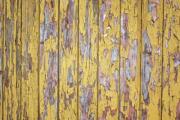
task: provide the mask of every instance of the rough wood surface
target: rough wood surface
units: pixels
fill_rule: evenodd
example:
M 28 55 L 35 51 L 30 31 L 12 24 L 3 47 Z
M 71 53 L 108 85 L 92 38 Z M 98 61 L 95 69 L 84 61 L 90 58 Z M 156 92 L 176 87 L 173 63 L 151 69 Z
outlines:
M 88 119 L 89 120 L 93 119 L 97 119 L 97 107 L 96 109 L 97 103 L 97 66 L 98 68 L 97 59 L 97 53 L 98 47 L 97 49 L 98 37 L 98 1 L 89 0 L 85 0 L 83 1 L 79 1 L 79 56 L 79 97 L 79 119 L 84 120 Z
M 162 37 L 163 17 L 163 0 L 144 0 L 142 4 L 142 47 L 141 54 L 142 52 L 141 59 L 141 72 L 142 70 L 141 77 L 141 89 L 142 99 L 141 103 L 142 105 L 141 118 L 144 119 L 161 119 L 161 91 L 162 71 Z
M 78 31 L 78 4 L 78 0 L 61 0 L 60 3 L 60 12 L 59 10 L 60 16 L 60 27 L 59 32 L 60 30 L 59 59 L 59 65 L 60 89 L 59 87 L 60 96 L 59 94 L 60 100 L 59 108 L 60 114 L 60 119 L 65 119 L 69 120 L 74 119 L 78 117 L 78 111 L 79 111 L 77 107 L 78 105 L 78 91 L 77 87 L 79 83 L 78 80 Z
M 162 107 L 162 116 L 163 120 L 179 120 L 180 118 L 180 71 L 180 24 L 180 0 L 167 0 L 165 1 L 164 2 L 164 28 L 163 47 L 163 81 L 162 88 L 163 92 Z
M 3 51 L 3 93 L 3 119 L 20 119 L 21 112 L 20 103 L 21 105 L 20 96 L 20 91 L 21 83 L 20 85 L 21 77 L 21 29 L 21 0 L 5 0 L 4 7 L 5 7 L 4 16 L 4 32 Z
M 139 115 L 140 115 L 139 111 L 140 89 L 140 57 L 141 37 L 141 11 L 140 7 L 141 5 L 141 1 L 139 0 L 130 0 L 128 1 L 122 1 L 121 4 L 121 31 L 120 52 L 120 118 L 123 119 L 139 119 Z
M 180 45 L 180 0 L 0 0 L 0 119 L 5 120 L 119 120 L 180 120 L 180 53 L 179 49 Z
M 119 32 L 120 27 L 119 21 L 120 23 L 120 5 L 119 0 L 114 0 L 116 1 L 110 0 L 100 0 L 99 3 L 99 37 L 98 44 L 99 49 L 98 54 L 99 56 L 98 73 L 98 119 L 102 120 L 107 119 L 107 120 L 112 119 L 118 119 L 118 101 L 119 81 L 119 41 L 120 37 Z
M 39 29 L 39 1 L 37 0 L 22 0 L 22 8 L 21 8 L 23 12 L 22 13 L 22 31 L 21 35 L 22 43 L 22 80 L 21 84 L 22 88 L 21 92 L 22 96 L 21 101 L 21 108 L 22 114 L 21 119 L 26 119 L 24 120 L 31 119 L 38 119 L 38 93 L 37 95 L 38 87 L 38 60 L 39 52 L 38 54 L 39 42 L 39 34 L 40 36 Z
M 40 44 L 39 48 L 40 50 L 39 57 L 40 55 L 39 62 L 39 83 L 40 107 L 40 119 L 47 120 L 53 120 L 57 119 L 58 97 L 57 93 L 58 89 L 58 0 L 41 0 L 39 4 L 40 4 Z

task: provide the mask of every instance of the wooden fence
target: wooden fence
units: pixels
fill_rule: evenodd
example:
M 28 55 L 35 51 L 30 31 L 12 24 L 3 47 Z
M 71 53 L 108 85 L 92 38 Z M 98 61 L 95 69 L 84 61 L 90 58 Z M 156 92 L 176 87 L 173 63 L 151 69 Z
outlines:
M 180 120 L 180 0 L 0 0 L 0 119 L 5 120 L 60 120 L 137 120 Z

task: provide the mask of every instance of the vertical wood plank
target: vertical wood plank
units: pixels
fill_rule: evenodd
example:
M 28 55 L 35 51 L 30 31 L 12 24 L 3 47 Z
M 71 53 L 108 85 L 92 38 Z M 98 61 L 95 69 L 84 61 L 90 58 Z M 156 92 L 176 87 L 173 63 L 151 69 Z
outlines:
M 15 72 L 16 79 L 15 77 L 16 81 L 14 84 L 15 88 L 14 86 L 13 93 L 14 91 L 16 92 L 14 96 L 18 98 L 16 98 L 17 100 L 17 105 L 16 103 L 17 107 L 15 111 L 14 111 L 16 114 L 15 119 L 21 119 L 21 103 L 22 97 L 21 99 L 22 95 L 21 93 L 22 88 L 21 84 L 22 78 L 22 63 L 21 65 L 22 61 L 22 0 L 17 0 L 17 9 L 16 14 L 17 18 L 16 23 L 16 29 L 15 44 L 15 48 L 16 54 L 15 52 L 16 60 L 15 66 L 16 70 L 15 69 L 16 73 Z
M 60 86 L 59 90 L 60 96 L 59 94 L 60 104 L 60 114 L 60 119 L 67 119 L 65 120 L 77 119 L 78 115 L 77 101 L 77 87 L 79 83 L 77 81 L 77 69 L 78 69 L 77 65 L 78 61 L 77 62 L 78 54 L 78 48 L 77 50 L 78 42 L 78 0 L 60 0 L 60 38 L 59 59 L 59 68 Z
M 98 32 L 98 1 L 94 0 L 80 0 L 79 3 L 79 82 L 80 80 L 79 87 L 79 107 L 78 105 L 79 111 L 79 119 L 84 120 L 89 120 L 93 119 L 95 120 L 97 116 L 97 67 L 97 52 Z
M 3 119 L 20 119 L 20 91 L 21 71 L 21 64 L 20 66 L 21 60 L 21 43 L 20 45 L 21 39 L 21 13 L 21 0 L 16 0 L 12 1 L 10 0 L 6 0 L 4 5 L 5 9 L 5 31 L 4 37 L 5 37 L 3 45 L 4 46 L 3 53 L 3 79 L 4 79 L 3 86 L 4 95 L 3 110 Z
M 21 119 L 26 119 L 24 120 L 31 119 L 38 119 L 38 72 L 38 60 L 39 52 L 38 54 L 39 42 L 39 38 L 38 38 L 40 33 L 39 32 L 39 1 L 37 0 L 22 0 L 22 44 L 22 70 L 22 90 L 21 95 L 22 93 L 21 108 L 22 112 Z
M 3 104 L 3 87 L 2 83 L 3 85 L 2 76 L 2 72 L 3 72 L 2 68 L 3 64 L 2 65 L 3 53 L 3 34 L 4 28 L 3 27 L 4 23 L 3 25 L 4 10 L 4 6 L 3 8 L 4 4 L 3 0 L 0 0 L 0 119 L 4 118 L 2 116 L 3 110 L 2 112 Z
M 45 119 L 49 120 L 53 120 L 57 119 L 57 102 L 58 79 L 58 0 L 43 0 L 41 1 L 40 2 L 40 62 L 39 60 L 40 66 L 39 82 L 40 90 L 40 115 L 41 119 L 45 120 Z
M 119 22 L 120 14 L 120 1 L 118 0 L 112 1 L 114 0 L 100 0 L 99 3 L 99 32 L 100 37 L 99 42 L 99 54 L 98 79 L 98 119 L 103 120 L 119 119 L 118 118 L 118 96 L 119 72 L 119 41 L 120 37 L 119 33 L 120 26 Z
M 121 119 L 139 119 L 139 111 L 140 87 L 140 59 L 141 31 L 141 0 L 131 0 L 127 1 L 121 1 L 121 34 L 120 55 L 120 115 Z
M 142 72 L 141 77 L 142 82 L 141 80 L 142 102 L 141 100 L 142 107 L 142 111 L 141 118 L 144 119 L 151 119 L 155 120 L 161 119 L 161 89 L 162 69 L 162 40 L 163 10 L 163 0 L 144 0 L 142 4 L 142 47 L 141 54 L 142 52 L 141 65 L 142 63 L 141 68 Z
M 180 0 L 164 0 L 164 27 L 163 56 L 163 83 L 162 87 L 163 91 L 163 96 L 162 100 L 163 104 L 162 111 L 162 119 L 165 120 L 179 120 L 180 118 L 180 71 L 180 33 Z

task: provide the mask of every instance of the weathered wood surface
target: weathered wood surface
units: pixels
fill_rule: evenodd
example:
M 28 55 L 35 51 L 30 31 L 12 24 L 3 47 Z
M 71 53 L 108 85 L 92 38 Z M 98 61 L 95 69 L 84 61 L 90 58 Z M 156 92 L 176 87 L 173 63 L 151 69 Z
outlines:
M 163 17 L 163 0 L 143 0 L 142 5 L 142 42 L 141 47 L 142 45 L 141 54 L 142 52 L 141 59 L 141 93 L 142 99 L 141 103 L 142 107 L 141 110 L 141 119 L 161 119 L 161 91 L 162 71 L 162 37 Z
M 165 1 L 164 2 L 164 24 L 163 49 L 163 81 L 162 88 L 163 92 L 162 105 L 162 116 L 163 120 L 179 120 L 180 118 L 180 0 L 167 0 Z
M 120 52 L 120 118 L 123 119 L 139 119 L 140 113 L 139 111 L 140 107 L 139 108 L 140 98 L 140 60 L 141 30 L 141 1 L 139 0 L 130 0 L 128 1 L 122 1 L 121 4 L 121 31 Z
M 78 117 L 78 97 L 78 90 L 77 86 L 79 85 L 78 76 L 78 52 L 78 22 L 79 24 L 78 15 L 78 0 L 61 0 L 60 3 L 60 12 L 59 10 L 60 17 L 59 24 L 60 28 L 59 30 L 60 34 L 59 51 L 59 74 L 60 80 L 59 93 L 60 93 L 59 97 L 60 101 L 59 108 L 60 119 L 64 119 L 68 120 L 75 119 Z
M 39 42 L 39 34 L 40 36 L 39 27 L 39 1 L 37 0 L 22 0 L 22 8 L 21 8 L 23 12 L 22 13 L 22 31 L 21 35 L 22 43 L 22 80 L 21 84 L 22 88 L 21 92 L 22 96 L 21 105 L 21 110 L 22 112 L 21 119 L 38 119 L 38 93 L 37 95 L 38 87 L 38 60 L 39 52 L 38 54 Z
M 0 119 L 5 120 L 77 120 L 140 120 L 171 120 L 180 120 L 180 50 L 180 0 L 0 0 Z
M 58 0 L 41 0 L 39 4 L 40 4 L 40 37 L 39 64 L 39 91 L 40 98 L 39 99 L 40 105 L 39 103 L 40 111 L 40 119 L 47 120 L 53 120 L 57 119 L 58 111 L 57 112 L 58 106 L 57 107 L 58 99 L 58 72 L 58 4 Z
M 112 119 L 118 119 L 118 101 L 119 81 L 119 44 L 120 34 L 119 36 L 120 30 L 120 23 L 119 25 L 120 19 L 120 5 L 119 0 L 114 0 L 116 1 L 110 0 L 99 0 L 99 26 L 98 53 L 99 60 L 98 69 L 98 115 L 98 119 L 102 120 L 107 119 L 107 120 Z
M 79 83 L 79 99 L 78 103 L 79 113 L 79 119 L 84 120 L 89 119 L 89 120 L 93 119 L 97 119 L 97 78 L 97 68 L 98 66 L 97 61 L 98 61 L 97 57 L 97 53 L 98 47 L 97 49 L 98 41 L 98 1 L 88 0 L 82 0 L 84 1 L 79 1 L 79 56 L 79 73 L 78 77 Z
M 21 83 L 20 85 L 21 79 L 21 38 L 21 0 L 5 0 L 4 7 L 5 11 L 4 12 L 4 31 L 3 50 L 3 113 L 3 119 L 20 119 L 21 115 L 21 98 L 20 100 L 21 95 L 20 91 Z

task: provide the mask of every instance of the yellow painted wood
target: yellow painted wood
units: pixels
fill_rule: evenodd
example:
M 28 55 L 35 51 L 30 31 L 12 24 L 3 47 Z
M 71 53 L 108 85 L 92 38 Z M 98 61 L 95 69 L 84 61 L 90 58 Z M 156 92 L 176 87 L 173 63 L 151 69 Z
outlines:
M 10 1 L 12 0 L 6 0 L 4 5 L 5 9 L 5 21 L 4 25 L 5 29 L 3 47 L 4 45 L 3 54 L 3 81 L 3 92 L 4 90 L 3 97 L 3 119 L 20 119 L 20 110 L 21 112 L 20 105 L 20 91 L 21 71 L 21 64 L 20 66 L 21 60 L 21 41 L 20 37 L 21 37 L 20 33 L 21 23 L 21 8 L 20 10 L 21 1 L 19 0 Z
M 60 16 L 60 41 L 59 50 L 60 48 L 59 55 L 59 65 L 60 89 L 59 87 L 60 96 L 59 94 L 60 100 L 59 109 L 60 119 L 68 120 L 75 119 L 78 117 L 78 110 L 77 106 L 78 102 L 77 97 L 77 87 L 79 83 L 77 81 L 78 77 L 77 72 L 78 60 L 77 62 L 78 56 L 78 48 L 77 50 L 78 44 L 78 0 L 60 0 L 60 12 L 59 10 Z
M 142 69 L 141 78 L 141 96 L 142 100 L 141 102 L 142 106 L 141 110 L 141 119 L 157 120 L 161 119 L 161 91 L 162 71 L 162 36 L 163 16 L 163 0 L 144 0 L 142 4 L 142 35 L 141 64 L 141 71 Z
M 57 110 L 58 106 L 57 105 L 58 99 L 57 95 L 58 85 L 58 0 L 50 1 L 52 0 L 43 0 L 41 1 L 40 2 L 40 48 L 39 71 L 39 86 L 40 92 L 39 90 L 40 98 L 40 118 L 44 120 L 53 120 L 57 119 Z
M 3 0 L 0 0 L 0 119 L 2 119 L 2 114 L 3 110 L 2 112 L 3 100 L 3 87 L 2 83 L 3 85 L 2 76 L 2 66 L 3 66 L 2 62 L 3 56 L 3 51 L 2 53 L 3 49 L 3 31 L 4 31 L 3 26 L 4 24 L 3 23 L 4 11 L 3 13 L 4 9 L 4 6 L 3 8 L 4 4 Z
M 22 80 L 21 84 L 22 88 L 21 108 L 22 113 L 21 114 L 21 119 L 28 119 L 33 120 L 38 119 L 38 72 L 38 60 L 39 52 L 38 54 L 39 42 L 39 1 L 37 0 L 22 0 L 22 34 L 22 60 Z
M 120 53 L 120 118 L 124 120 L 125 119 L 139 119 L 139 112 L 140 86 L 140 55 L 141 35 L 141 1 L 139 0 L 130 0 L 128 1 L 122 1 L 121 4 L 121 32 Z
M 108 120 L 129 120 L 133 119 L 152 120 L 180 120 L 180 76 L 179 72 L 180 60 L 179 42 L 180 36 L 180 0 L 0 0 L 0 119 L 5 120 L 22 120 L 26 119 L 33 120 L 54 120 L 58 119 L 67 120 L 85 120 L 89 119 Z
M 79 82 L 79 102 L 79 107 L 78 105 L 79 111 L 79 119 L 83 120 L 92 119 L 97 119 L 97 69 L 98 65 L 97 62 L 97 58 L 98 28 L 98 1 L 88 0 L 82 0 L 84 1 L 79 1 Z
M 180 0 L 166 0 L 168 1 L 164 1 L 164 30 L 163 49 L 163 69 L 163 83 L 162 87 L 163 91 L 163 95 L 162 104 L 163 104 L 162 111 L 162 119 L 165 120 L 176 120 L 180 119 L 180 72 L 180 67 L 179 63 L 180 59 L 180 34 L 180 7 L 179 9 L 180 4 Z
M 120 21 L 120 5 L 119 0 L 114 0 L 116 1 L 110 0 L 100 0 L 99 3 L 99 36 L 100 34 L 99 43 L 99 48 L 98 55 L 99 53 L 98 78 L 98 119 L 103 120 L 109 120 L 118 119 L 118 104 L 119 76 L 119 41 L 120 37 L 119 33 L 120 27 L 119 23 Z

